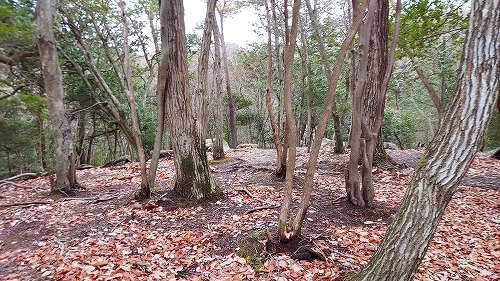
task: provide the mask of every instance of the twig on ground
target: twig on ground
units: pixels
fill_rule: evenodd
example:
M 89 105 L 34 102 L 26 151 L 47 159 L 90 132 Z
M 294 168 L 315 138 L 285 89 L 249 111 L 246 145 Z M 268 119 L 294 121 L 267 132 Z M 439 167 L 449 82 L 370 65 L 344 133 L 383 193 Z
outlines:
M 332 204 L 340 203 L 341 201 L 340 200 L 344 198 L 345 198 L 345 196 L 341 196 L 337 198 L 332 201 Z
M 96 203 L 108 201 L 120 197 L 118 196 L 110 196 L 112 197 L 102 198 L 97 197 L 91 198 L 63 198 L 62 201 L 92 201 L 89 203 Z
M 15 186 L 15 187 L 28 188 L 34 189 L 35 191 L 39 191 L 36 189 L 40 187 L 33 186 L 29 186 L 20 184 L 10 181 L 7 181 L 5 180 L 0 182 L 0 186 L 7 185 L 9 184 Z
M 7 204 L 2 204 L 1 203 L 0 208 L 6 207 L 21 206 L 35 205 L 42 204 L 51 204 L 52 202 L 34 201 L 30 201 L 32 202 L 22 202 Z
M 24 173 L 6 179 L 0 180 L 0 183 L 12 181 L 19 178 L 33 178 L 37 177 L 37 174 L 35 173 Z
M 262 206 L 254 208 L 249 210 L 244 213 L 246 215 L 256 211 L 267 209 L 273 209 L 281 206 L 279 205 L 269 205 L 265 206 Z
M 131 217 L 129 216 L 127 216 L 127 217 L 123 219 L 119 222 L 111 229 L 110 233 L 113 233 L 116 228 L 122 223 Z
M 274 205 L 274 204 L 268 201 L 264 200 L 261 199 L 255 196 L 249 191 L 245 188 L 241 189 L 239 188 L 235 188 L 236 191 L 244 192 L 245 193 L 255 200 L 268 205 Z

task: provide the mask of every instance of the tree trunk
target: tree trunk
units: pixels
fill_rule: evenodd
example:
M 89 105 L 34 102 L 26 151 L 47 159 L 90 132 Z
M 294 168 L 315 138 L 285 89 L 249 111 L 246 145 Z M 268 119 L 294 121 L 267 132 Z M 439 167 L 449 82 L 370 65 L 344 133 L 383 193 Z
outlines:
M 358 83 L 353 100 L 353 111 L 351 139 L 351 151 L 348 177 L 346 177 L 346 186 L 348 197 L 354 205 L 363 206 L 371 206 L 374 194 L 371 171 L 375 159 L 382 163 L 391 163 L 390 157 L 384 152 L 381 131 L 386 94 L 393 67 L 396 44 L 398 39 L 401 7 L 400 1 L 397 2 L 394 29 L 394 34 L 390 52 L 388 50 L 388 16 L 389 8 L 387 0 L 382 0 L 371 7 L 369 16 L 359 32 L 360 38 L 360 61 L 358 69 Z M 362 161 L 362 191 L 358 193 L 359 183 L 357 168 L 360 157 Z M 352 7 L 356 7 L 359 3 L 355 0 Z M 364 148 L 360 153 L 360 144 Z M 359 129 L 362 131 L 363 141 Z
M 360 183 L 358 171 L 358 163 L 360 155 L 362 122 L 362 96 L 367 83 L 368 70 L 368 53 L 370 41 L 371 27 L 374 20 L 375 14 L 378 4 L 376 0 L 370 1 L 368 14 L 365 22 L 359 29 L 359 54 L 358 77 L 357 86 L 354 93 L 352 105 L 351 137 L 350 141 L 351 147 L 350 158 L 348 167 L 348 171 L 346 174 L 346 188 L 347 196 L 351 203 L 358 206 L 365 206 L 360 189 Z M 365 11 L 360 9 L 358 0 L 353 0 L 353 15 L 357 17 Z
M 316 170 L 317 161 L 319 153 L 321 147 L 322 137 L 326 129 L 326 125 L 331 113 L 333 100 L 335 97 L 336 88 L 338 83 L 342 68 L 343 62 L 350 47 L 350 45 L 355 36 L 365 13 L 361 13 L 354 21 L 352 29 L 344 41 L 339 51 L 329 84 L 325 103 L 316 131 L 317 133 L 312 146 L 307 168 L 302 195 L 297 213 L 292 222 L 291 229 L 289 229 L 284 238 L 288 240 L 294 239 L 300 232 L 304 218 L 308 208 L 312 189 L 313 177 Z M 366 9 L 371 1 L 366 1 L 363 3 L 362 12 Z M 283 225 L 281 223 L 282 221 L 280 216 L 280 222 L 279 227 Z
M 498 0 L 488 0 L 484 1 L 473 1 L 466 41 L 463 50 L 459 76 L 454 96 L 439 128 L 416 170 L 394 219 L 368 265 L 358 274 L 349 280 L 409 280 L 413 279 L 431 241 L 440 220 L 460 181 L 470 166 L 484 136 L 494 105 L 495 97 L 500 90 L 498 74 L 500 70 L 499 60 L 500 34 L 497 24 L 500 20 L 500 5 Z
M 232 94 L 231 89 L 229 73 L 228 64 L 227 51 L 224 38 L 223 24 L 224 14 L 223 9 L 218 9 L 220 17 L 220 40 L 222 48 L 222 54 L 223 66 L 225 75 L 225 79 L 227 95 L 228 99 L 229 119 L 229 123 L 231 140 L 231 144 L 232 148 L 236 148 L 238 144 L 237 138 L 236 117 L 235 108 Z
M 56 5 L 56 1 L 46 0 L 39 0 L 37 6 L 37 36 L 45 87 L 52 130 L 56 147 L 55 157 L 56 161 L 56 175 L 57 173 L 56 185 L 52 188 L 51 192 L 68 192 L 72 187 L 76 186 L 75 158 L 70 124 L 66 116 L 66 107 L 64 102 L 62 72 L 60 67 L 53 30 L 53 24 Z
M 284 1 L 285 13 L 285 72 L 284 89 L 283 87 L 285 105 L 286 121 L 289 130 L 288 137 L 288 142 L 285 142 L 285 149 L 287 149 L 289 154 L 287 163 L 285 181 L 285 186 L 283 189 L 283 203 L 281 204 L 281 208 L 278 225 L 278 235 L 281 241 L 285 242 L 295 237 L 297 233 L 291 232 L 287 225 L 288 215 L 290 212 L 290 205 L 292 201 L 292 189 L 294 176 L 295 164 L 297 152 L 297 129 L 294 118 L 292 106 L 292 80 L 294 56 L 297 39 L 300 5 L 300 0 L 293 0 L 292 17 L 292 24 L 291 28 L 288 28 L 288 7 L 287 0 Z
M 215 141 L 212 146 L 213 152 L 213 158 L 216 160 L 224 159 L 225 157 L 223 142 L 223 116 L 224 118 L 223 109 L 223 95 L 222 84 L 223 82 L 221 68 L 221 48 L 220 35 L 217 22 L 215 19 L 212 22 L 213 26 L 214 46 L 214 62 L 215 88 L 216 93 L 215 116 Z
M 275 173 L 277 176 L 282 173 L 279 170 L 283 169 L 282 164 L 280 160 L 282 159 L 283 148 L 280 141 L 279 136 L 278 128 L 275 115 L 274 114 L 273 105 L 271 99 L 272 77 L 273 61 L 272 50 L 271 27 L 270 9 L 267 0 L 265 1 L 266 11 L 267 28 L 268 40 L 267 44 L 268 54 L 267 52 L 268 58 L 267 78 L 266 83 L 266 102 L 273 138 L 274 143 L 277 154 L 278 164 Z M 286 170 L 286 164 L 284 168 Z
M 136 103 L 134 97 L 134 93 L 131 69 L 130 68 L 130 54 L 128 40 L 128 25 L 123 0 L 120 0 L 118 4 L 120 7 L 123 26 L 124 48 L 124 68 L 127 85 L 127 89 L 126 90 L 131 111 L 132 127 L 136 144 L 137 144 L 136 149 L 139 155 L 141 175 L 141 185 L 139 193 L 136 196 L 136 198 L 142 200 L 150 197 L 150 188 L 148 182 L 148 174 L 146 166 L 146 159 L 142 143 L 141 133 L 136 108 Z
M 189 91 L 187 59 L 187 52 L 184 17 L 183 0 L 172 0 L 161 3 L 161 21 L 162 29 L 166 31 L 167 53 L 167 72 L 165 84 L 165 92 L 167 99 L 167 111 L 170 117 L 169 123 L 176 175 L 174 190 L 181 195 L 188 198 L 199 199 L 208 197 L 220 191 L 212 176 L 208 162 L 205 145 L 205 141 L 199 133 L 197 122 L 203 122 L 203 120 L 196 120 L 198 108 L 192 108 L 192 95 Z
M 323 37 L 320 30 L 319 22 L 317 18 L 316 11 L 311 8 L 310 0 L 306 0 L 306 4 L 309 15 L 311 19 L 311 23 L 316 37 L 318 42 L 318 46 L 321 58 L 325 69 L 325 73 L 327 80 L 331 79 L 331 69 L 327 54 L 325 48 L 323 41 Z M 332 104 L 333 118 L 335 136 L 335 153 L 343 153 L 344 150 L 340 125 L 341 127 L 339 112 L 338 114 L 336 98 L 334 99 Z

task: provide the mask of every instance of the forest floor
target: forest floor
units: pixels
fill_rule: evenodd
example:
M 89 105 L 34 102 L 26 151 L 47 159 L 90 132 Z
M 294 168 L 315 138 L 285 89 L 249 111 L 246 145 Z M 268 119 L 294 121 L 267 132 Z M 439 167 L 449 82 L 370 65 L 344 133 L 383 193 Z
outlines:
M 140 183 L 139 164 L 133 163 L 107 168 L 93 168 L 77 171 L 78 181 L 84 188 L 65 198 L 49 198 L 50 179 L 46 177 L 0 184 L 0 280 L 294 280 L 334 280 L 357 271 L 368 262 L 394 216 L 422 150 L 394 150 L 388 152 L 393 159 L 408 167 L 395 170 L 373 169 L 376 196 L 374 206 L 366 209 L 355 207 L 346 201 L 343 173 L 349 154 L 334 155 L 330 144 L 321 149 L 310 206 L 299 238 L 287 244 L 275 243 L 265 251 L 267 231 L 276 240 L 277 219 L 281 202 L 283 182 L 272 175 L 276 160 L 275 151 L 251 148 L 227 151 L 228 161 L 210 165 L 225 197 L 191 206 L 172 196 L 174 169 L 172 160 L 161 159 L 156 182 L 158 195 L 148 202 L 134 202 L 133 195 Z M 414 280 L 500 280 L 500 162 L 479 153 L 450 203 Z M 296 209 L 309 155 L 303 147 L 298 149 L 293 211 Z

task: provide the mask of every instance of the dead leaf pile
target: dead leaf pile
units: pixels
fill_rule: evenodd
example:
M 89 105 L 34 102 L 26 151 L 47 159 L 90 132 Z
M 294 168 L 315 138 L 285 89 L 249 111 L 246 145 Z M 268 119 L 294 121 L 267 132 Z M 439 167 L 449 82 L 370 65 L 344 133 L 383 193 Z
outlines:
M 357 271 L 367 263 L 380 242 L 398 206 L 413 172 L 412 168 L 390 171 L 374 169 L 376 196 L 374 207 L 366 210 L 353 207 L 346 202 L 342 170 L 349 154 L 333 155 L 331 146 L 323 146 L 319 159 L 312 199 L 296 250 L 262 253 L 262 267 L 258 273 L 247 264 L 246 258 L 238 255 L 239 242 L 245 237 L 265 228 L 275 234 L 282 193 L 282 181 L 275 179 L 272 173 L 276 161 L 274 151 L 251 148 L 232 150 L 226 154 L 234 160 L 225 163 L 212 165 L 214 174 L 225 194 L 224 198 L 194 206 L 183 205 L 166 196 L 156 204 L 154 200 L 140 203 L 133 201 L 133 192 L 139 188 L 140 180 L 138 162 L 110 168 L 96 168 L 78 171 L 79 182 L 86 188 L 68 197 L 51 199 L 47 195 L 50 189 L 50 179 L 46 177 L 0 185 L 0 273 L 0 280 L 279 280 L 331 280 L 339 275 Z M 500 280 L 500 182 L 494 182 L 500 170 L 500 162 L 478 155 L 467 175 L 448 207 L 415 280 Z M 155 185 L 159 188 L 156 200 L 172 188 L 174 175 L 173 160 L 161 160 Z M 300 186 L 307 166 L 308 152 L 299 148 L 296 173 L 297 183 L 294 189 L 294 200 L 298 200 L 301 194 Z M 296 260 L 291 257 L 306 245 L 323 254 L 327 260 Z M 392 156 L 399 154 L 401 158 L 418 155 L 418 151 L 393 151 Z

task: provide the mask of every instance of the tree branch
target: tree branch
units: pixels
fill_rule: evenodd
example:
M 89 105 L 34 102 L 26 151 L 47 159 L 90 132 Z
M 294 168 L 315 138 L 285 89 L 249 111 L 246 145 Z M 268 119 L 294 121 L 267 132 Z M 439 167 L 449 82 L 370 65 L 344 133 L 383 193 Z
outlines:
M 35 57 L 39 56 L 39 52 L 38 50 L 32 51 L 21 51 L 15 48 L 12 48 L 7 55 L 1 54 L 0 52 L 0 62 L 10 66 L 15 66 L 19 64 L 22 60 L 28 57 Z

